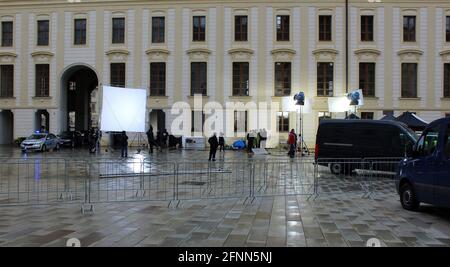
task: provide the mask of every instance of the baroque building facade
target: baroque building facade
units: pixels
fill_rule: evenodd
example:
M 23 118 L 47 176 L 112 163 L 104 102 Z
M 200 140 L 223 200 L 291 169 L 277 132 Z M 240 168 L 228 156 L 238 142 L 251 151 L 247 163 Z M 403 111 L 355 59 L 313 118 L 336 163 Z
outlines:
M 414 112 L 428 122 L 450 114 L 450 1 L 383 1 L 351 0 L 347 9 L 344 1 L 315 0 L 277 1 L 254 0 L 234 1 L 195 1 L 89 0 L 12 1 L 0 0 L 1 43 L 0 50 L 0 128 L 0 142 L 6 144 L 19 137 L 27 136 L 36 129 L 45 128 L 54 133 L 66 130 L 85 130 L 95 125 L 100 102 L 92 98 L 91 93 L 103 85 L 148 89 L 148 123 L 155 128 L 169 128 L 176 115 L 170 112 L 173 104 L 181 101 L 193 105 L 195 94 L 202 94 L 202 102 L 215 101 L 223 105 L 227 102 L 257 103 L 264 102 L 277 107 L 270 115 L 272 135 L 280 133 L 283 138 L 288 130 L 300 128 L 299 115 L 292 96 L 301 91 L 305 93 L 306 101 L 302 111 L 304 137 L 309 146 L 314 144 L 317 125 L 322 117 L 342 118 L 346 114 L 329 112 L 330 97 L 342 96 L 355 89 L 363 89 L 364 105 L 358 108 L 357 116 L 376 120 L 389 113 L 397 115 L 405 111 Z M 261 128 L 254 116 L 244 111 L 237 111 L 230 120 L 235 132 Z M 200 131 L 205 117 L 200 110 L 192 113 L 193 131 Z

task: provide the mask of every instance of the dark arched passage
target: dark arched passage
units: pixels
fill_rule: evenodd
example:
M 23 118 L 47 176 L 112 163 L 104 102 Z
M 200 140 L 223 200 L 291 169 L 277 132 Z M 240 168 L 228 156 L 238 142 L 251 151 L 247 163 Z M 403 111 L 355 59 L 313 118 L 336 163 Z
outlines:
M 88 131 L 93 125 L 96 126 L 98 118 L 97 114 L 98 110 L 96 97 L 99 95 L 91 93 L 98 88 L 98 78 L 96 72 L 88 66 L 81 64 L 79 65 L 74 65 L 65 70 L 61 78 L 61 90 L 60 126 L 61 131 Z

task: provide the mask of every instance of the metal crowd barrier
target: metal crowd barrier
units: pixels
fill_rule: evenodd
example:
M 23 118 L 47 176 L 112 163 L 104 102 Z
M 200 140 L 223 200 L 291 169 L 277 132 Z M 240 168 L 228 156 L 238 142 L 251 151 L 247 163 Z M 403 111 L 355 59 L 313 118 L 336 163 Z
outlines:
M 371 158 L 357 159 L 353 158 L 341 159 L 322 158 L 317 160 L 316 165 L 316 189 L 315 196 L 326 195 L 349 194 L 355 193 L 367 198 L 372 197 L 375 193 L 384 192 L 395 192 L 394 182 L 398 169 L 399 164 L 402 158 Z
M 291 159 L 253 159 L 209 162 L 205 161 L 163 162 L 151 162 L 143 159 L 113 160 L 108 159 L 92 161 L 73 159 L 32 158 L 28 159 L 0 159 L 0 205 L 22 205 L 82 203 L 82 212 L 88 210 L 92 211 L 96 203 L 140 201 L 169 201 L 169 205 L 179 206 L 180 201 L 188 200 L 235 198 L 245 198 L 245 203 L 259 197 L 299 195 L 316 198 L 325 195 L 358 193 L 365 197 L 370 197 L 378 192 L 391 192 L 395 190 L 393 181 L 401 158 L 332 159 L 322 159 L 315 160 L 311 158 Z
M 60 203 L 72 203 L 84 201 L 85 180 L 88 175 L 85 167 L 87 162 L 78 160 L 69 160 L 48 158 L 15 159 L 9 158 L 0 160 L 0 205 L 30 205 Z

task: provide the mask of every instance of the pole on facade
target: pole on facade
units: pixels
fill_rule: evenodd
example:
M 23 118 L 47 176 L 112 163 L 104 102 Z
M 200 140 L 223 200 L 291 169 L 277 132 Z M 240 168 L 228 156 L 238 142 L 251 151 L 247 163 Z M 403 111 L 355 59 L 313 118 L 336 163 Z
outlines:
M 349 50 L 348 27 L 349 6 L 349 0 L 346 0 L 345 7 L 345 29 L 345 38 L 346 42 L 345 47 L 346 45 L 345 52 L 346 70 L 346 83 L 345 81 L 346 94 L 348 94 L 348 81 L 349 73 L 348 75 L 349 69 L 349 65 L 348 67 L 349 62 L 348 57 Z M 346 110 L 345 116 L 346 118 L 348 117 L 348 113 Z
M 349 60 L 348 56 L 349 52 L 349 30 L 348 26 L 349 8 L 349 0 L 346 0 L 346 22 L 346 26 L 345 24 L 346 30 L 346 50 L 345 54 L 346 60 L 346 93 L 348 93 L 348 88 L 349 66 Z

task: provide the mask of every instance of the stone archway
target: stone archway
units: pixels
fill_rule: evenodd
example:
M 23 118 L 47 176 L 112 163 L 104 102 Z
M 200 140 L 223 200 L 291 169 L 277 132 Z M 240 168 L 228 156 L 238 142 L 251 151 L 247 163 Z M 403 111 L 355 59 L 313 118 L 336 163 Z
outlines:
M 13 143 L 13 139 L 14 139 L 13 135 L 14 129 L 14 116 L 12 111 L 10 110 L 0 110 L 0 145 L 8 145 Z
M 95 70 L 91 66 L 82 63 L 74 64 L 66 68 L 62 73 L 61 80 L 60 117 L 60 131 L 76 131 L 87 132 L 90 128 L 97 125 L 98 119 L 98 104 L 97 100 L 98 94 L 98 76 Z
M 163 131 L 162 130 L 166 129 L 166 116 L 165 112 L 161 109 L 154 109 L 150 112 L 149 117 L 149 123 L 153 128 L 156 133 L 159 130 Z

